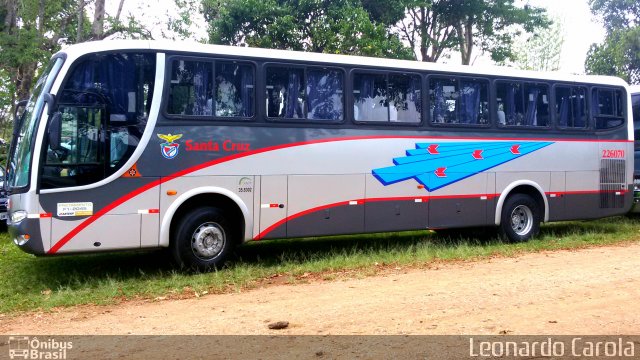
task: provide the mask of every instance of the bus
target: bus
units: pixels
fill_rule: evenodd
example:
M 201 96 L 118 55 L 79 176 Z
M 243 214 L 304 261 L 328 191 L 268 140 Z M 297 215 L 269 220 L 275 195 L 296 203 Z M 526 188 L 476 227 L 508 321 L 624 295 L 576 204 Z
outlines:
M 101 41 L 70 46 L 54 55 L 43 70 L 18 122 L 8 164 L 6 186 L 9 193 L 9 229 L 15 244 L 28 253 L 44 255 L 168 247 L 179 265 L 200 270 L 219 268 L 238 243 L 255 240 L 428 229 L 492 227 L 509 241 L 525 241 L 537 235 L 542 222 L 608 217 L 629 212 L 633 198 L 633 128 L 628 84 L 618 78 L 529 72 L 505 68 L 490 69 L 363 57 L 156 41 Z
M 632 102 L 632 108 L 634 128 L 634 193 L 633 205 L 631 213 L 636 214 L 640 213 L 640 140 L 640 85 L 634 85 L 630 87 Z

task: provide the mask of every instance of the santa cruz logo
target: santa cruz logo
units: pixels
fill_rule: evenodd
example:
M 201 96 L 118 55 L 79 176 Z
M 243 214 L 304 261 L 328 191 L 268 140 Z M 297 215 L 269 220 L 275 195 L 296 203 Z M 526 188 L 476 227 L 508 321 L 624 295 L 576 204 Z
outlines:
M 170 134 L 157 134 L 158 137 L 166 142 L 160 144 L 161 150 L 162 155 L 167 159 L 171 159 L 175 158 L 178 154 L 180 144 L 174 142 L 181 138 L 183 134 L 178 134 L 174 135 Z

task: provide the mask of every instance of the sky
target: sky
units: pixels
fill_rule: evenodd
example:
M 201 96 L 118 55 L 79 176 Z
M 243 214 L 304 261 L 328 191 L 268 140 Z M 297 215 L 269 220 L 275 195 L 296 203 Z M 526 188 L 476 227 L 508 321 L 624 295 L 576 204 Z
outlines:
M 594 18 L 589 9 L 588 0 L 520 0 L 533 6 L 546 8 L 551 17 L 560 19 L 564 25 L 564 43 L 561 56 L 560 71 L 570 73 L 583 74 L 585 58 L 591 44 L 600 42 L 604 39 L 605 33 L 603 25 Z M 177 10 L 173 0 L 148 1 L 142 0 L 125 0 L 123 15 L 130 13 L 134 14 L 138 19 L 143 18 L 145 23 L 156 39 L 161 39 L 166 32 L 164 25 L 168 16 L 175 14 Z M 207 36 L 204 20 L 200 14 L 194 14 L 195 25 L 191 29 L 196 35 L 194 40 L 203 39 Z M 107 0 L 107 14 L 115 15 L 120 0 Z M 476 64 L 482 64 L 484 60 L 480 59 Z

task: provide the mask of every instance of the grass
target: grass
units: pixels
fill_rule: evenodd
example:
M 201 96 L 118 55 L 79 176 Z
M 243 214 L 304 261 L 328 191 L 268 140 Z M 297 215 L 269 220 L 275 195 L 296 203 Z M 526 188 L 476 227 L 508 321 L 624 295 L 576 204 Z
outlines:
M 227 268 L 211 273 L 184 273 L 172 268 L 163 252 L 148 252 L 65 256 L 37 258 L 22 252 L 9 240 L 7 233 L 0 234 L 0 314 L 85 304 L 110 304 L 129 299 L 150 299 L 198 296 L 205 293 L 218 293 L 243 290 L 269 282 L 281 283 L 307 281 L 308 277 L 327 280 L 343 277 L 367 277 L 389 267 L 423 267 L 435 261 L 469 260 L 547 250 L 572 249 L 637 241 L 640 237 L 640 223 L 635 219 L 620 217 L 593 221 L 556 223 L 543 226 L 540 237 L 527 243 L 507 244 L 495 239 L 459 238 L 443 237 L 427 231 L 344 236 L 313 239 L 265 241 L 246 244 L 237 249 L 237 257 Z

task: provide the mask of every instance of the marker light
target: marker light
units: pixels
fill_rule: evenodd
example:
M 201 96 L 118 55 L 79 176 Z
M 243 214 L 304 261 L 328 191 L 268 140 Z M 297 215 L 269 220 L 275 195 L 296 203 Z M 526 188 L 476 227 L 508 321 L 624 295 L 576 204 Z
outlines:
M 22 235 L 18 235 L 14 240 L 14 243 L 20 246 L 24 245 L 30 238 L 30 235 L 26 234 Z
M 19 223 L 24 220 L 27 216 L 28 215 L 26 211 L 22 210 L 17 210 L 19 211 L 12 212 L 11 215 L 11 223 L 15 225 Z

